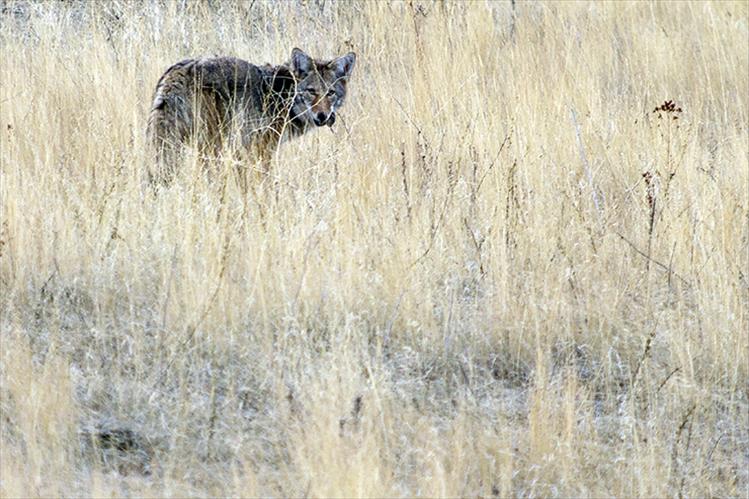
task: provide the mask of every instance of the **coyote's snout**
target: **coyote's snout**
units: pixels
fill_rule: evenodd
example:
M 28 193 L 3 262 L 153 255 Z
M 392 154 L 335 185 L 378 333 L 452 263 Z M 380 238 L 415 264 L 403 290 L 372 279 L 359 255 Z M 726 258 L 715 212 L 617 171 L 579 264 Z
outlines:
M 344 103 L 347 83 L 357 58 L 353 52 L 329 61 L 315 60 L 296 47 L 288 64 L 257 66 L 240 59 L 229 57 L 184 60 L 167 69 L 157 84 L 148 121 L 148 139 L 156 153 L 156 162 L 149 175 L 152 181 L 166 183 L 172 181 L 178 161 L 179 152 L 186 143 L 192 143 L 204 153 L 216 153 L 228 146 L 246 161 L 259 161 L 266 170 L 274 150 L 282 140 L 300 135 L 315 126 L 332 126 L 336 120 L 336 113 Z M 249 165 L 245 164 L 240 173 L 240 179 L 243 185 Z

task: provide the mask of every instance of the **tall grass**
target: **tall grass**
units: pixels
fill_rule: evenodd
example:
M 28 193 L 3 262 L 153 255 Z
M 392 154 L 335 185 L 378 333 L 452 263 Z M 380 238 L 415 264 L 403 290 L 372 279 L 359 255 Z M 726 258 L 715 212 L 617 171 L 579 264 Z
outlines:
M 0 31 L 0 496 L 110 495 L 369 496 L 745 496 L 749 489 L 749 50 L 749 10 L 745 2 L 547 3 L 315 2 L 3 2 Z M 227 165 L 212 176 L 188 160 L 172 188 L 154 197 L 145 187 L 145 120 L 155 82 L 168 65 L 187 57 L 231 54 L 258 63 L 285 61 L 294 45 L 322 58 L 356 50 L 358 57 L 341 123 L 283 145 L 274 161 L 271 190 L 258 186 L 243 200 Z

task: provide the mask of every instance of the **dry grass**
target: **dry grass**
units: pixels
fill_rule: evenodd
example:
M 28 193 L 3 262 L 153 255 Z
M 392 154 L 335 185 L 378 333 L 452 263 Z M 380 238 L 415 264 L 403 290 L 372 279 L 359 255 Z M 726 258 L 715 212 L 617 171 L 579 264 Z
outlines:
M 747 3 L 518 3 L 514 22 L 510 3 L 403 3 L 259 2 L 35 3 L 3 1 L 0 22 L 0 339 L 0 496 L 110 495 L 155 496 L 745 496 L 749 490 L 749 161 L 749 15 Z M 341 126 L 312 133 L 282 148 L 273 167 L 279 195 L 258 188 L 246 206 L 231 176 L 209 177 L 189 162 L 175 186 L 155 198 L 143 187 L 145 118 L 154 84 L 167 65 L 189 56 L 230 53 L 258 63 L 284 61 L 295 44 L 322 58 L 354 49 L 359 57 Z

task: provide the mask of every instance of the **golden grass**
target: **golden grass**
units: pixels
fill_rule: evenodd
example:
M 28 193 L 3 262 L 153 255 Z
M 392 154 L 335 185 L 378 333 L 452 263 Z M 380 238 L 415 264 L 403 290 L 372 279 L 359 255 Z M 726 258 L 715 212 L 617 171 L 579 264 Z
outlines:
M 749 486 L 749 160 L 749 13 L 746 2 L 576 3 L 486 3 L 176 2 L 32 3 L 4 1 L 0 21 L 0 340 L 0 495 L 271 496 L 746 496 Z M 184 57 L 231 54 L 258 63 L 284 61 L 295 45 L 323 58 L 355 49 L 358 59 L 341 123 L 282 146 L 273 166 L 278 195 L 258 187 L 245 204 L 227 166 L 213 179 L 188 161 L 175 185 L 155 198 L 145 187 L 144 127 L 154 84 L 166 67 Z M 682 109 L 652 112 L 668 99 Z

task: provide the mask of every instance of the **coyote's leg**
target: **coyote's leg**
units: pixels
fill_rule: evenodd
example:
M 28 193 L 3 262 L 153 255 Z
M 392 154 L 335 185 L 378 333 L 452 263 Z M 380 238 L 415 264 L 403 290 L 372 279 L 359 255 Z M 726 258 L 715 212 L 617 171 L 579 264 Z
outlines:
M 243 146 L 240 156 L 240 164 L 237 169 L 240 188 L 246 193 L 250 182 L 257 184 L 266 184 L 270 177 L 273 156 L 277 147 L 278 141 L 274 135 L 266 134 L 243 137 Z

